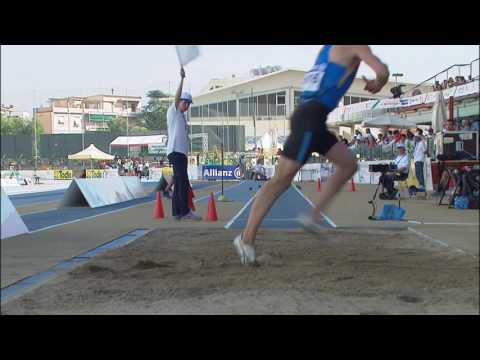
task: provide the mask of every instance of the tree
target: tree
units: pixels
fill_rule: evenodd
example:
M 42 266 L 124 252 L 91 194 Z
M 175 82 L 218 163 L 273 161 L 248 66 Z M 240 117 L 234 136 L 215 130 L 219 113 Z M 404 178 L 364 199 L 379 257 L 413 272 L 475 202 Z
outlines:
M 126 134 L 127 124 L 126 118 L 120 117 L 116 117 L 115 119 L 111 120 L 108 124 L 109 128 L 112 133 L 117 133 Z
M 168 109 L 168 105 L 160 101 L 160 99 L 168 97 L 169 96 L 159 90 L 152 90 L 147 93 L 147 97 L 149 98 L 148 102 L 142 113 L 142 117 L 144 121 L 146 128 L 153 130 L 166 130 L 167 128 L 166 114 Z
M 19 117 L 3 116 L 2 114 L 0 122 L 0 129 L 1 135 L 29 135 L 34 136 L 34 124 L 35 122 L 31 119 L 23 119 Z M 44 130 L 42 124 L 37 120 L 37 136 L 41 134 Z

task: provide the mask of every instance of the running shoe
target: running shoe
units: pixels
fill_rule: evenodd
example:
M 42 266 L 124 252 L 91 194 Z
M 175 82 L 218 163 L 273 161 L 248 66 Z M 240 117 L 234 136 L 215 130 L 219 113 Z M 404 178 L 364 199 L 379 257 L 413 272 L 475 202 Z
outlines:
M 321 235 L 325 233 L 326 228 L 320 223 L 314 220 L 311 215 L 302 214 L 297 218 L 297 222 L 300 226 L 302 228 L 306 231 L 313 234 L 317 235 Z
M 244 243 L 242 239 L 242 234 L 240 234 L 234 239 L 233 244 L 240 258 L 242 264 L 245 265 L 255 265 L 256 263 L 256 259 L 255 250 L 254 246 L 250 245 Z

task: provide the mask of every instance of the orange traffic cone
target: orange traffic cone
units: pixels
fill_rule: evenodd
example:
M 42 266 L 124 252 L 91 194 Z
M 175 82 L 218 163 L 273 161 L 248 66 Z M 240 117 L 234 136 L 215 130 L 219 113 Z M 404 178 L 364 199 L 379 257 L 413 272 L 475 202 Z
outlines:
M 209 200 L 207 216 L 206 220 L 209 221 L 217 221 L 218 219 L 215 204 L 213 191 L 210 195 L 210 199 Z
M 355 183 L 353 177 L 351 179 L 351 183 L 350 190 L 351 192 L 355 192 Z
M 165 217 L 162 203 L 161 196 L 160 192 L 157 192 L 156 197 L 156 202 L 154 210 L 154 218 L 161 219 Z
M 317 192 L 321 192 L 321 180 L 319 177 L 317 180 Z
M 193 199 L 195 196 L 193 192 L 192 188 L 189 187 L 188 192 L 188 208 L 193 211 L 196 211 L 195 205 L 194 204 Z

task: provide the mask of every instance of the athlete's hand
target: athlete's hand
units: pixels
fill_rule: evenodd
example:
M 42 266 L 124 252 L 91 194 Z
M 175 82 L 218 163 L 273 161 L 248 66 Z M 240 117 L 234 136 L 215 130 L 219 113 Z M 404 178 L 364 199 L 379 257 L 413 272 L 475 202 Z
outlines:
M 180 74 L 182 79 L 185 78 L 185 72 L 182 66 L 181 69 Z
M 365 82 L 366 84 L 364 90 L 368 91 L 372 93 L 377 93 L 381 90 L 384 85 L 384 83 L 383 83 L 377 79 L 370 80 L 363 76 L 362 78 Z

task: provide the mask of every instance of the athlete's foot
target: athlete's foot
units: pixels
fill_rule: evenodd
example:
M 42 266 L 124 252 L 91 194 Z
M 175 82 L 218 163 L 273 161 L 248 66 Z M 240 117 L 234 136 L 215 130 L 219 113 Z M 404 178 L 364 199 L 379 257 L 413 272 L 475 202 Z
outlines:
M 314 217 L 313 215 L 301 214 L 297 219 L 297 221 L 301 228 L 308 232 L 316 235 L 320 235 L 325 233 L 325 226 L 322 225 L 320 220 Z
M 256 263 L 256 259 L 255 250 L 254 246 L 247 244 L 244 243 L 242 237 L 243 233 L 241 233 L 234 239 L 233 244 L 240 258 L 242 264 L 245 265 L 255 265 Z

